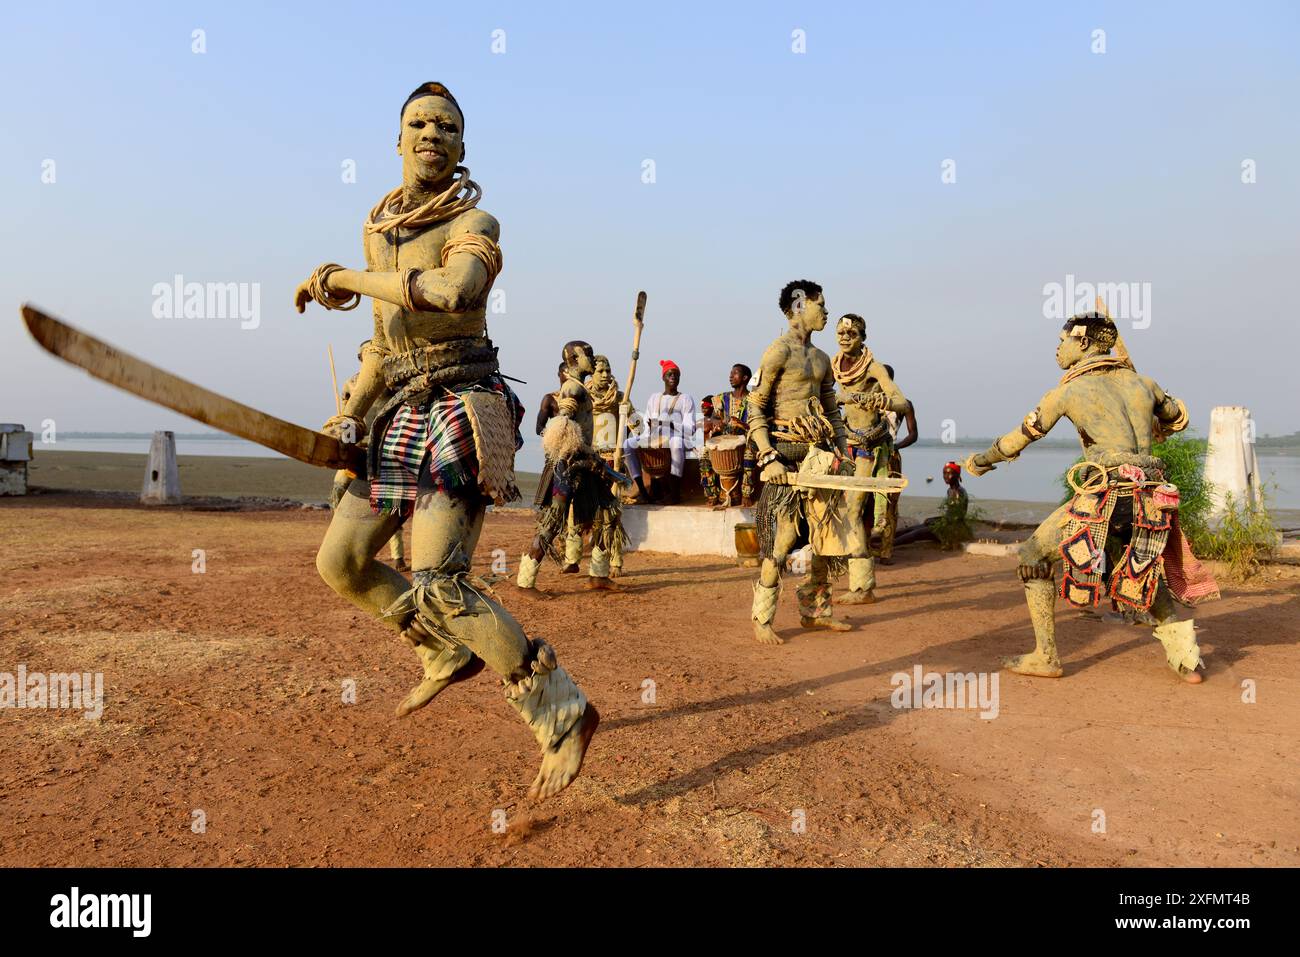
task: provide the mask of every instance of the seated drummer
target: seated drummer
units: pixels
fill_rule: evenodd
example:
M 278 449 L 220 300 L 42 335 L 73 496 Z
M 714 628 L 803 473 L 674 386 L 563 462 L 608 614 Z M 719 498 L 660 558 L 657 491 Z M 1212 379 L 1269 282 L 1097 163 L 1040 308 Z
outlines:
M 748 409 L 747 399 L 752 372 L 748 366 L 738 363 L 732 367 L 730 374 L 731 391 L 718 394 L 705 401 L 711 406 L 701 423 L 705 441 L 715 435 L 748 435 Z M 752 507 L 756 497 L 757 473 L 755 448 L 747 442 L 744 455 L 741 484 L 742 507 Z M 701 484 L 707 499 L 712 506 L 718 504 L 722 497 L 719 479 L 709 460 L 707 451 L 700 452 L 700 468 Z
M 697 428 L 694 398 L 678 390 L 682 373 L 676 363 L 670 360 L 660 360 L 664 390 L 652 394 L 646 405 L 643 431 L 639 434 L 630 434 L 624 442 L 624 453 L 627 472 L 636 482 L 637 494 L 629 503 L 643 504 L 653 500 L 644 483 L 638 450 L 646 447 L 671 449 L 671 468 L 663 483 L 667 491 L 663 501 L 667 504 L 679 504 L 681 499 L 681 479 L 684 471 L 686 448 L 694 446 L 694 435 Z

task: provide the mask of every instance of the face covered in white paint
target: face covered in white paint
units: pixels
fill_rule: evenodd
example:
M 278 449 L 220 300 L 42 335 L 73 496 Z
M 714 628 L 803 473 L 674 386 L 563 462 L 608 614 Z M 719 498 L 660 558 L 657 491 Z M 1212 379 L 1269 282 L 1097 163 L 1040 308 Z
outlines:
M 841 350 L 849 355 L 858 355 L 862 350 L 865 340 L 860 326 L 846 315 L 838 321 L 836 329 L 837 342 Z
M 398 151 L 402 158 L 404 183 L 436 184 L 448 179 L 464 155 L 463 136 L 464 123 L 461 113 L 451 101 L 441 96 L 431 95 L 412 100 L 403 111 Z
M 584 342 L 576 341 L 567 345 L 568 354 L 566 358 L 580 378 L 593 373 L 595 366 L 592 346 Z
M 790 321 L 798 327 L 809 332 L 815 332 L 824 329 L 827 323 L 827 316 L 823 294 L 819 293 L 814 296 L 808 296 L 796 295 L 791 305 Z
M 1058 346 L 1056 350 L 1056 360 L 1060 369 L 1067 370 L 1086 356 L 1086 346 L 1089 341 L 1086 337 L 1073 335 L 1068 331 L 1063 329 L 1060 334 Z
M 612 381 L 612 372 L 608 360 L 603 355 L 595 359 L 591 383 L 594 388 L 602 391 L 608 388 Z

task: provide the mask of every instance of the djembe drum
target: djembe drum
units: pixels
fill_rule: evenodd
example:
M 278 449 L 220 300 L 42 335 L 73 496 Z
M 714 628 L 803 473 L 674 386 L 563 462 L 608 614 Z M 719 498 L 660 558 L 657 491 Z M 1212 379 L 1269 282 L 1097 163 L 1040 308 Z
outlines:
M 653 479 L 661 479 L 672 471 L 672 450 L 667 446 L 646 446 L 637 450 L 637 458 L 641 460 L 641 470 Z
M 720 435 L 709 438 L 705 443 L 705 449 L 713 470 L 718 477 L 719 487 L 722 493 L 724 508 L 739 500 L 738 490 L 743 466 L 746 443 L 746 437 L 742 435 Z
M 742 567 L 754 567 L 760 565 L 760 548 L 756 523 L 737 523 L 734 527 L 734 538 L 737 555 L 737 564 Z

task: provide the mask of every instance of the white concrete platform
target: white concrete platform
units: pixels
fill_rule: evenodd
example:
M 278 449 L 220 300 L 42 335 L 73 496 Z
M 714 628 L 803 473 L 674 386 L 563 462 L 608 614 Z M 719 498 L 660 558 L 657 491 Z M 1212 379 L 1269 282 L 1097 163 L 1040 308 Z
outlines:
M 1006 543 L 973 541 L 963 544 L 963 550 L 968 554 L 992 557 L 999 557 L 1016 556 L 1020 546 L 1024 543 L 1018 542 Z
M 737 507 L 715 510 L 707 507 L 638 505 L 623 508 L 622 521 L 630 540 L 628 551 L 638 550 L 657 551 L 688 555 L 713 555 L 736 557 L 734 529 L 737 524 L 754 522 L 754 509 Z

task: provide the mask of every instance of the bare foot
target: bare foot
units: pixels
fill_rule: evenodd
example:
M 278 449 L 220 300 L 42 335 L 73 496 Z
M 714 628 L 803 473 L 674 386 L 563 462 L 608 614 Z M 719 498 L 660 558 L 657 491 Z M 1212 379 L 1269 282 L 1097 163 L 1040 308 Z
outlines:
M 843 605 L 847 604 L 851 605 L 856 604 L 870 604 L 874 603 L 878 600 L 873 589 L 868 591 L 856 590 L 849 590 L 837 595 L 834 603 Z
M 1186 674 L 1179 674 L 1183 681 L 1189 684 L 1200 684 L 1204 680 L 1202 674 L 1198 671 L 1194 670 Z
M 1046 657 L 1036 652 L 1017 656 L 1005 657 L 1001 659 L 1002 666 L 1015 673 L 1028 676 L 1033 676 L 1055 678 L 1062 677 L 1063 671 L 1059 659 Z
M 761 643 L 772 645 L 780 645 L 785 643 L 785 640 L 778 636 L 769 625 L 756 622 L 754 624 L 755 639 Z
M 853 626 L 849 623 L 832 617 L 817 618 L 801 617 L 800 622 L 803 627 L 811 629 L 820 629 L 838 632 L 846 632 L 852 630 Z
M 614 583 L 609 577 L 601 577 L 589 576 L 586 586 L 587 590 L 600 591 L 621 592 L 624 588 Z
M 590 741 L 598 726 L 600 717 L 594 706 L 589 701 L 581 717 L 555 747 L 547 749 L 543 754 L 541 767 L 529 790 L 529 797 L 543 799 L 556 795 L 571 783 L 579 773 Z
M 553 596 L 549 593 L 540 589 L 535 586 L 528 587 L 516 586 L 519 593 L 525 597 L 535 600 L 550 600 Z
M 467 663 L 449 677 L 440 679 L 426 678 L 396 707 L 395 717 L 402 718 L 427 705 L 443 690 L 451 684 L 463 681 L 476 675 L 484 669 L 484 661 L 476 655 Z
M 571 563 L 563 566 L 562 571 L 563 574 L 576 574 L 579 570 L 579 565 L 576 563 Z
M 621 577 L 623 571 L 621 566 L 611 565 L 608 577 L 612 580 Z

